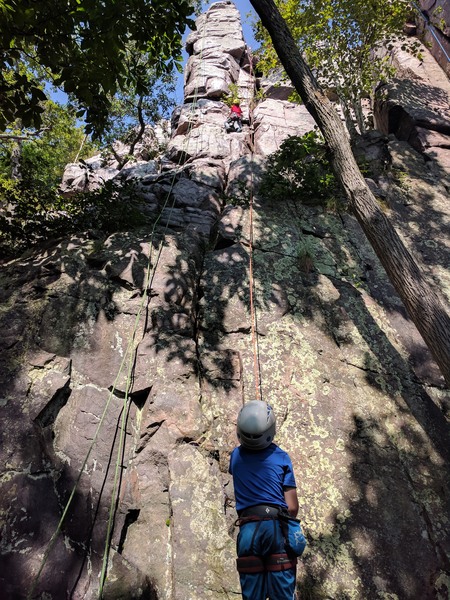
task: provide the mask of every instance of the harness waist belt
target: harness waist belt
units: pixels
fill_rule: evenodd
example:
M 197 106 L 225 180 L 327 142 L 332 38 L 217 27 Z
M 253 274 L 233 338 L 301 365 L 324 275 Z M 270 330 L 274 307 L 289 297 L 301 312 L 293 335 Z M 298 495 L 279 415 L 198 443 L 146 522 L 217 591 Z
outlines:
M 265 569 L 268 571 L 282 571 L 295 568 L 297 563 L 297 557 L 290 556 L 286 553 L 280 553 L 278 554 L 273 554 L 265 559 Z
M 269 518 L 274 517 L 274 518 L 278 517 L 280 508 L 276 507 L 272 505 L 256 505 L 239 511 L 239 518 L 254 517 Z
M 278 572 L 296 568 L 297 561 L 297 557 L 292 557 L 285 553 L 279 553 L 270 555 L 264 558 L 259 556 L 246 556 L 237 558 L 236 564 L 239 573 L 262 573 L 266 571 L 273 572 Z
M 236 559 L 236 563 L 237 569 L 239 573 L 261 573 L 265 571 L 264 560 L 259 556 L 244 556 Z

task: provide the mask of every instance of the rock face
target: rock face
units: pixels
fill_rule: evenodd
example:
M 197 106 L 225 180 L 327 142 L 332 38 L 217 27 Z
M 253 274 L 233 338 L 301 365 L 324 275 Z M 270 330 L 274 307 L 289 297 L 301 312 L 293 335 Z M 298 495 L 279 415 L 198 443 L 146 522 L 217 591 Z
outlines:
M 255 153 L 266 156 L 278 150 L 283 140 L 290 136 L 295 135 L 301 136 L 310 131 L 314 128 L 315 122 L 304 105 L 297 105 L 286 101 L 282 101 L 274 99 L 267 99 L 260 103 L 255 109 L 253 114 L 254 118 L 255 130 L 254 141 Z
M 422 59 L 414 58 L 398 45 L 392 51 L 392 61 L 397 70 L 395 79 L 390 83 L 381 87 L 378 92 L 374 112 L 375 123 L 378 129 L 386 134 L 393 133 L 398 139 L 407 141 L 414 148 L 433 161 L 442 174 L 446 174 L 449 182 L 450 168 L 450 82 L 436 62 L 424 46 L 421 50 Z
M 450 52 L 450 8 L 449 3 L 444 0 L 420 0 L 419 4 L 422 11 L 423 18 L 417 17 L 418 25 L 418 32 L 425 44 L 429 47 L 432 54 L 445 73 L 450 77 L 450 64 L 449 60 Z
M 242 135 L 224 135 L 224 123 L 229 113 L 229 108 L 223 100 L 230 92 L 230 85 L 235 86 L 239 93 L 244 122 L 248 124 L 250 108 L 254 97 L 255 83 L 253 72 L 253 60 L 250 51 L 243 38 L 239 12 L 232 2 L 217 2 L 204 14 L 197 19 L 195 31 L 188 36 L 186 48 L 190 56 L 187 62 L 185 76 L 185 104 L 178 109 L 173 123 L 174 127 L 172 140 L 169 144 L 169 155 L 175 162 L 198 158 L 220 159 L 228 162 L 250 152 L 249 128 L 245 126 Z
M 108 181 L 117 177 L 141 177 L 147 174 L 153 174 L 159 172 L 159 164 L 151 158 L 159 153 L 161 148 L 167 146 L 169 123 L 163 120 L 153 127 L 147 125 L 141 139 L 135 146 L 132 159 L 126 163 L 126 168 L 119 169 L 119 164 L 115 157 L 98 155 L 81 162 L 68 164 L 65 169 L 60 187 L 60 191 L 65 195 L 71 195 L 77 193 L 94 191 L 99 189 Z M 115 153 L 119 159 L 124 159 L 130 152 L 129 147 L 123 143 L 118 141 L 113 144 Z
M 272 97 L 250 111 L 243 133 L 224 134 L 225 106 L 221 98 L 233 81 L 252 85 L 251 59 L 242 38 L 238 14 L 231 2 L 218 2 L 199 18 L 197 30 L 187 41 L 191 56 L 184 105 L 175 113 L 168 157 L 134 175 L 151 222 L 148 228 L 102 237 L 94 231 L 64 240 L 4 265 L 0 274 L 1 482 L 0 597 L 91 600 L 98 597 L 103 562 L 108 568 L 102 593 L 104 599 L 191 600 L 229 600 L 241 596 L 234 560 L 236 531 L 232 483 L 228 474 L 228 456 L 235 443 L 236 416 L 243 403 L 255 397 L 254 358 L 249 299 L 249 252 L 252 239 L 257 337 L 263 397 L 273 405 L 278 417 L 277 442 L 291 454 L 298 481 L 301 518 L 310 544 L 298 570 L 299 593 L 305 598 L 444 600 L 449 595 L 449 398 L 443 379 L 352 215 L 260 197 L 257 190 L 265 158 L 287 135 L 305 133 L 314 125 L 302 108 Z M 371 182 L 399 232 L 428 275 L 450 297 L 450 211 L 439 163 L 404 139 L 373 134 L 365 150 L 369 164 L 393 163 L 390 174 L 381 169 Z M 251 231 L 248 205 L 251 192 L 255 203 Z M 208 65 L 206 78 L 200 78 L 202 64 Z
M 196 22 L 196 30 L 188 37 L 186 45 L 187 52 L 191 55 L 187 63 L 185 77 L 185 100 L 191 101 L 202 97 L 220 99 L 229 92 L 230 83 L 238 84 L 240 76 L 241 65 L 248 64 L 248 51 L 242 33 L 239 13 L 234 5 L 228 1 L 214 3 L 208 12 L 200 16 Z M 245 90 L 249 90 L 249 86 L 245 86 Z

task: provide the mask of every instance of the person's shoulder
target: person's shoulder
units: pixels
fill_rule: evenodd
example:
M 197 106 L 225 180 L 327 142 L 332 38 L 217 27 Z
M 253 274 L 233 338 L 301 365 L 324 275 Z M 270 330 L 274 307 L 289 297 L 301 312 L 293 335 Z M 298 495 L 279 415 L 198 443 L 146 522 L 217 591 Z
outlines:
M 275 454 L 280 457 L 286 457 L 290 460 L 289 454 L 284 450 L 277 445 L 273 443 L 270 445 L 274 447 L 273 450 L 274 454 Z
M 286 453 L 281 447 L 274 443 L 271 443 L 269 447 L 273 449 L 273 451 L 280 453 Z
M 242 446 L 240 445 L 241 446 L 236 446 L 231 452 L 230 457 L 233 458 L 233 457 L 235 458 L 241 456 L 242 452 Z

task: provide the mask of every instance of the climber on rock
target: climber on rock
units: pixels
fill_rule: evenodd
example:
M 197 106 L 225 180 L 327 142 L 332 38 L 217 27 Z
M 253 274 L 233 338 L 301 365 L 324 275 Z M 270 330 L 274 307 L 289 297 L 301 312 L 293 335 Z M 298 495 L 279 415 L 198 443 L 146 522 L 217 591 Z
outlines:
M 237 568 L 239 573 L 243 600 L 293 600 L 295 594 L 297 557 L 303 553 L 306 543 L 299 521 L 295 518 L 299 509 L 296 485 L 291 459 L 287 453 L 273 443 L 276 424 L 273 408 L 264 401 L 254 400 L 245 404 L 238 415 L 237 424 L 237 436 L 241 444 L 231 454 L 229 471 L 233 478 L 238 523 L 240 530 L 237 539 Z
M 243 114 L 240 105 L 239 101 L 235 101 L 231 106 L 230 113 L 226 122 L 225 123 L 225 128 L 227 133 L 234 132 L 242 132 L 242 118 Z

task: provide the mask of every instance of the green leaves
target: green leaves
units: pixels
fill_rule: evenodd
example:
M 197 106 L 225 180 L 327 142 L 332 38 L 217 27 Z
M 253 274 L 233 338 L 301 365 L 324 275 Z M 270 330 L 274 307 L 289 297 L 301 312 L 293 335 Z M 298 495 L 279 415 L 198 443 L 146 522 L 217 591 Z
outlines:
M 292 136 L 283 141 L 279 150 L 270 156 L 266 164 L 266 170 L 260 188 L 261 193 L 265 196 L 276 200 L 285 201 L 289 199 L 307 204 L 322 204 L 329 200 L 341 197 L 342 193 L 334 176 L 327 154 L 327 149 L 323 140 L 316 131 L 311 131 L 302 136 Z
M 109 233 L 143 225 L 147 221 L 141 211 L 141 200 L 134 190 L 133 184 L 110 181 L 99 191 L 88 194 L 81 194 L 68 198 L 62 198 L 55 188 L 49 188 L 40 184 L 30 187 L 26 181 L 13 181 L 0 175 L 0 257 L 11 256 L 20 252 L 36 243 L 88 229 L 94 229 Z M 6 211 L 5 207 L 13 205 L 13 211 Z
M 106 125 L 105 133 L 102 137 L 102 141 L 106 148 L 112 151 L 114 142 L 120 140 L 128 145 L 128 153 L 132 154 L 136 144 L 144 134 L 144 124 L 154 124 L 161 119 L 167 117 L 169 112 L 174 106 L 173 96 L 175 83 L 172 70 L 165 74 L 161 75 L 149 66 L 146 56 L 135 52 L 134 47 L 130 45 L 126 55 L 126 62 L 134 65 L 133 70 L 136 80 L 110 99 L 109 112 Z M 121 158 L 118 164 L 125 164 Z
M 360 102 L 361 98 L 370 96 L 375 85 L 380 81 L 389 77 L 391 70 L 385 59 L 373 52 L 385 39 L 401 33 L 409 11 L 408 4 L 400 0 L 379 0 L 369 3 L 365 0 L 275 0 L 279 8 L 310 67 L 314 69 L 321 84 L 325 87 L 334 91 L 349 112 Z M 262 42 L 260 68 L 267 73 L 279 63 L 267 33 L 258 23 L 256 34 L 257 39 Z M 360 129 L 364 127 L 364 123 L 357 121 Z
M 172 69 L 181 54 L 181 37 L 190 21 L 194 3 L 189 0 L 102 0 L 66 0 L 62 5 L 60 0 L 36 0 L 29 2 L 22 0 L 0 0 L 0 38 L 2 42 L 0 53 L 0 128 L 4 129 L 7 123 L 19 118 L 24 118 L 38 127 L 40 123 L 38 104 L 31 99 L 37 98 L 38 79 L 37 73 L 41 68 L 45 69 L 46 75 L 71 94 L 85 112 L 89 130 L 99 135 L 106 125 L 109 103 L 108 97 L 119 89 L 123 90 L 132 82 L 139 82 L 141 93 L 147 92 L 142 75 L 134 73 L 132 64 L 124 67 L 125 55 L 129 44 L 133 42 L 136 52 L 146 54 L 148 65 L 160 74 Z M 28 61 L 31 56 L 34 66 L 22 79 L 11 80 L 10 73 L 20 71 L 20 64 Z
M 90 141 L 85 139 L 85 135 L 81 127 L 77 126 L 74 110 L 49 101 L 45 105 L 45 110 L 41 114 L 42 130 L 39 135 L 25 128 L 23 122 L 15 128 L 8 131 L 9 134 L 22 136 L 20 159 L 20 172 L 22 180 L 28 184 L 30 189 L 39 184 L 48 189 L 56 189 L 59 185 L 66 164 L 74 161 L 79 153 L 81 158 L 91 155 L 94 147 Z M 6 176 L 10 176 L 11 166 L 11 154 L 16 143 L 13 139 L 4 138 L 0 140 L 0 169 Z

